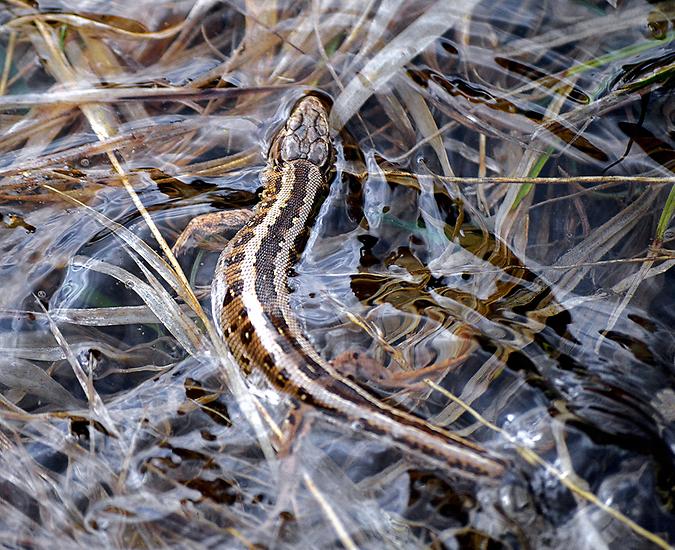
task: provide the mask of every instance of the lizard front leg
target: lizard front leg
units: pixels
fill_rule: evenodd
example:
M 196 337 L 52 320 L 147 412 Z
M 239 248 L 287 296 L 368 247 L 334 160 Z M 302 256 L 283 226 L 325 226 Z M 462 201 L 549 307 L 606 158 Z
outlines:
M 253 208 L 244 208 L 206 214 L 193 218 L 179 236 L 172 248 L 173 255 L 178 256 L 193 248 L 200 248 L 208 250 L 219 251 L 224 249 L 230 237 L 240 229 L 251 218 Z

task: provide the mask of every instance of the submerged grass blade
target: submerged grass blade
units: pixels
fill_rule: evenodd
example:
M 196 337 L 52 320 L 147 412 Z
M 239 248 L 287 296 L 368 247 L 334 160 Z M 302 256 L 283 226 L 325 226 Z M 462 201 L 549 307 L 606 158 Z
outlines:
M 593 504 L 636 533 L 659 547 L 667 550 L 671 547 L 664 539 L 642 527 L 619 511 L 603 502 L 594 494 L 571 481 L 565 472 L 561 471 L 530 449 L 521 445 L 516 438 L 495 424 L 486 419 L 474 409 L 445 389 L 428 379 L 424 380 L 429 386 L 457 404 L 483 425 L 500 435 L 516 448 L 517 452 L 530 464 L 544 467 L 550 473 L 563 485 L 576 495 Z
M 7 387 L 34 395 L 45 401 L 64 409 L 72 409 L 81 407 L 81 403 L 70 394 L 66 389 L 43 370 L 31 362 L 17 358 L 0 360 L 0 383 Z
M 652 245 L 649 249 L 649 257 L 640 267 L 639 271 L 633 277 L 630 285 L 621 301 L 613 310 L 606 324 L 605 329 L 598 340 L 595 347 L 596 353 L 605 339 L 605 334 L 613 329 L 620 316 L 626 308 L 631 300 L 634 296 L 639 286 L 647 276 L 655 261 L 666 230 L 670 223 L 675 207 L 675 185 L 671 187 L 665 206 L 661 213 L 657 227 L 655 239 Z
M 198 355 L 200 351 L 201 340 L 198 335 L 198 330 L 191 320 L 180 311 L 176 303 L 161 286 L 145 283 L 127 271 L 111 264 L 96 259 L 75 256 L 70 263 L 75 267 L 80 267 L 108 275 L 118 280 L 137 294 L 190 355 Z M 147 278 L 149 274 L 146 268 L 142 267 Z
M 91 379 L 85 372 L 57 325 L 49 315 L 46 309 L 37 297 L 35 297 L 36 301 L 47 317 L 52 333 L 64 352 L 65 356 L 73 371 L 81 387 L 88 399 L 90 407 L 95 419 L 101 422 L 105 427 L 116 439 L 120 440 L 120 435 L 113 420 L 108 411 L 103 401 L 94 387 Z

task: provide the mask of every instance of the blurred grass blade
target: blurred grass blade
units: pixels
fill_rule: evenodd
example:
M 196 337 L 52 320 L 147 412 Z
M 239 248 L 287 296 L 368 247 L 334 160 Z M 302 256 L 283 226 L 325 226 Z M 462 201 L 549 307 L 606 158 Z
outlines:
M 455 24 L 461 18 L 470 14 L 479 0 L 458 0 L 451 3 L 443 0 L 437 0 L 408 27 L 383 47 L 349 83 L 336 99 L 330 114 L 330 124 L 336 130 L 341 129 L 369 98 L 374 93 L 382 89 L 393 76 L 409 61 Z
M 77 256 L 72 259 L 71 264 L 75 267 L 80 267 L 108 275 L 120 281 L 128 288 L 133 290 L 146 304 L 155 315 L 166 327 L 188 353 L 194 355 L 199 354 L 200 340 L 196 327 L 179 309 L 174 300 L 159 286 L 146 283 L 122 268 L 96 259 Z M 143 265 L 144 274 L 148 277 L 149 273 Z

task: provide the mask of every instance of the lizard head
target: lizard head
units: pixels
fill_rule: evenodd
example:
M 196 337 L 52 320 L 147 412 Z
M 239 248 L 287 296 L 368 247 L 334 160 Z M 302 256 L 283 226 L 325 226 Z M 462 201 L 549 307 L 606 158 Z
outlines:
M 332 156 L 332 146 L 329 133 L 328 116 L 323 104 L 316 96 L 305 96 L 295 104 L 283 128 L 278 132 L 273 141 L 268 157 L 269 164 L 275 165 L 302 160 L 310 162 L 322 170 L 327 172 Z

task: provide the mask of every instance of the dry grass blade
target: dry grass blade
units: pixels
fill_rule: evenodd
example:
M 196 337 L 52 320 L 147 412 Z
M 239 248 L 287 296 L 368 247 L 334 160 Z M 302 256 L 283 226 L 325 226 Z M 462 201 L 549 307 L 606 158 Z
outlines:
M 640 267 L 639 271 L 632 277 L 632 282 L 619 303 L 614 308 L 608 319 L 604 332 L 606 333 L 612 330 L 616 324 L 621 314 L 624 312 L 630 301 L 634 296 L 639 286 L 646 278 L 655 261 L 654 259 L 647 259 Z M 596 344 L 595 350 L 598 351 L 604 340 L 605 336 L 602 333 Z M 656 251 L 650 250 L 653 254 Z
M 303 479 L 308 488 L 318 503 L 324 513 L 328 519 L 330 524 L 335 531 L 342 545 L 349 550 L 357 550 L 358 546 L 352 540 L 338 516 L 331 506 L 329 502 L 319 490 L 314 483 L 309 474 L 305 473 L 303 475 Z
M 3 65 L 2 75 L 0 78 L 0 96 L 4 96 L 6 92 L 10 69 L 12 63 L 14 51 L 16 43 L 16 33 L 10 33 L 10 37 L 8 43 Z
M 114 169 L 118 173 L 123 184 L 136 207 L 142 215 L 169 262 L 179 283 L 177 291 L 198 314 L 206 326 L 210 324 L 173 254 L 134 190 L 115 154 L 109 151 L 108 157 Z M 55 42 L 55 38 L 48 28 L 40 21 L 35 21 L 49 53 L 48 60 L 51 64 L 52 70 L 59 80 L 68 85 L 75 81 L 75 73 Z M 80 107 L 87 118 L 92 128 L 100 140 L 106 140 L 116 133 L 113 125 L 114 123 L 109 112 L 103 110 L 98 106 L 84 103 Z
M 664 273 L 675 266 L 675 260 L 673 255 L 660 255 L 644 258 L 637 258 L 632 261 L 639 263 L 650 261 L 657 262 L 655 261 L 664 262 L 655 267 L 652 267 L 642 274 L 637 273 L 627 277 L 612 287 L 612 292 L 618 294 L 622 294 L 626 292 L 634 285 L 635 279 L 646 279 L 660 275 Z
M 137 32 L 107 24 L 88 18 L 71 14 L 41 13 L 16 18 L 5 24 L 7 29 L 17 30 L 24 26 L 29 26 L 38 23 L 44 23 L 55 22 L 64 24 L 76 28 L 82 29 L 104 35 L 108 34 L 125 36 L 146 39 L 165 39 L 173 36 L 181 30 L 182 25 L 177 25 L 156 32 L 147 31 Z
M 454 175 L 450 166 L 446 150 L 436 124 L 430 111 L 429 107 L 421 96 L 415 93 L 406 84 L 402 84 L 398 89 L 415 123 L 425 140 L 428 140 L 436 153 L 443 169 L 443 175 L 449 177 L 453 177 Z

